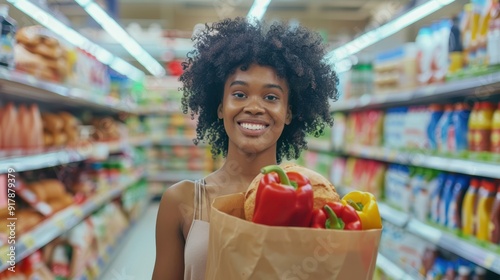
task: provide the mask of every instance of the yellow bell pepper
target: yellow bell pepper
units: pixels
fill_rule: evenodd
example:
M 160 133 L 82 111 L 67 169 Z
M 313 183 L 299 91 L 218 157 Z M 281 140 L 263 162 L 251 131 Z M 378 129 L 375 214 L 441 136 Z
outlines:
M 355 208 L 361 220 L 362 228 L 363 230 L 374 229 L 382 229 L 382 222 L 378 207 L 375 196 L 369 192 L 353 191 L 345 195 L 342 199 L 342 203 L 348 204 Z

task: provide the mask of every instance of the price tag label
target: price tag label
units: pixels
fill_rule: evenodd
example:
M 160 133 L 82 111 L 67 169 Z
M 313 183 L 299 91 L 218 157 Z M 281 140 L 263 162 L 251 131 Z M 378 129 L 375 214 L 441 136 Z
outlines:
M 58 218 L 54 220 L 54 222 L 55 226 L 59 229 L 64 230 L 65 228 L 66 223 L 65 223 L 64 219 L 60 218 Z
M 6 264 L 9 260 L 9 255 L 8 257 L 9 250 L 9 246 L 4 246 L 0 247 L 0 265 L 2 265 Z
M 83 217 L 84 215 L 83 211 L 81 207 L 76 207 L 75 210 L 75 216 L 79 217 Z
M 22 244 L 23 242 L 26 248 L 25 250 L 29 250 L 35 247 L 35 241 L 32 235 L 26 235 L 23 237 Z
M 495 256 L 493 254 L 489 253 L 488 253 L 485 258 L 483 265 L 485 268 L 490 269 L 492 266 L 495 260 Z

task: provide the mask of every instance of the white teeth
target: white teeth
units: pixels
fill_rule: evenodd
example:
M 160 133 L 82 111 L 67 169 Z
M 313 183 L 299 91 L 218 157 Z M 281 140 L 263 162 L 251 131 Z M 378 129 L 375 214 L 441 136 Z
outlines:
M 266 128 L 266 126 L 264 125 L 258 124 L 246 123 L 242 123 L 240 124 L 243 128 L 251 130 L 261 130 Z

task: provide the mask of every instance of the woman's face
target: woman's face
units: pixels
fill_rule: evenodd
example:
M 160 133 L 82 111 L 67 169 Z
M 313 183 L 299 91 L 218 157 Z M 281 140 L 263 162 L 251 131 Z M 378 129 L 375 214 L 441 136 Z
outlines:
M 273 68 L 256 64 L 252 64 L 244 71 L 239 68 L 233 74 L 228 77 L 224 86 L 224 93 L 222 103 L 219 107 L 218 112 L 218 117 L 224 120 L 224 126 L 229 138 L 229 151 L 235 148 L 249 154 L 259 153 L 271 149 L 274 154 L 276 151 L 276 144 L 284 128 L 284 124 L 289 124 L 292 118 L 288 103 L 289 88 L 285 80 L 278 77 L 276 72 Z

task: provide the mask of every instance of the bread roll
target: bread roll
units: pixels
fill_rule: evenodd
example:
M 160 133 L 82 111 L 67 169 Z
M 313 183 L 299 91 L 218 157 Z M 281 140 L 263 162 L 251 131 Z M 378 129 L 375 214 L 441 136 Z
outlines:
M 59 58 L 63 55 L 63 51 L 61 48 L 57 47 L 52 47 L 45 44 L 38 44 L 33 48 L 33 52 L 51 60 L 55 60 Z
M 64 123 L 62 119 L 57 115 L 52 113 L 42 113 L 42 119 L 44 130 L 50 132 L 54 134 L 59 132 L 63 129 L 64 125 Z
M 66 144 L 68 140 L 66 133 L 62 132 L 58 132 L 53 134 L 54 140 L 54 145 L 57 146 L 62 146 Z
M 61 112 L 57 115 L 63 120 L 64 126 L 64 128 L 62 129 L 66 131 L 75 129 L 78 124 L 78 122 L 76 118 L 71 114 L 67 112 Z
M 46 190 L 45 190 L 43 185 L 37 182 L 35 182 L 27 185 L 28 189 L 32 191 L 36 196 L 39 201 L 45 201 L 47 198 Z
M 52 134 L 48 132 L 44 132 L 43 135 L 43 139 L 44 145 L 45 147 L 49 147 L 54 145 L 54 138 Z
M 38 33 L 33 27 L 23 27 L 25 28 L 20 28 L 16 33 L 16 41 L 21 44 L 28 46 L 35 46 L 41 43 L 41 38 Z
M 66 190 L 62 182 L 56 179 L 46 179 L 39 181 L 40 186 L 41 185 L 45 192 L 45 196 L 47 201 L 52 199 L 61 197 L 66 194 Z
M 341 200 L 335 188 L 331 183 L 331 182 L 318 173 L 310 169 L 294 164 L 287 163 L 280 166 L 287 172 L 297 172 L 306 175 L 310 180 L 314 193 L 314 209 L 322 208 L 327 202 L 337 202 Z M 255 200 L 257 189 L 263 174 L 259 174 L 254 179 L 249 186 L 245 195 L 245 202 L 244 207 L 246 220 L 251 221 L 253 217 L 255 205 Z

